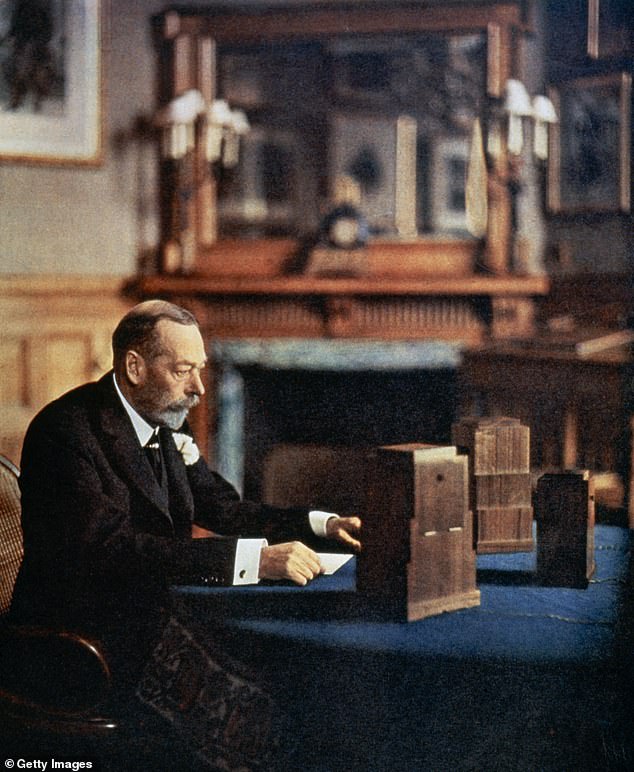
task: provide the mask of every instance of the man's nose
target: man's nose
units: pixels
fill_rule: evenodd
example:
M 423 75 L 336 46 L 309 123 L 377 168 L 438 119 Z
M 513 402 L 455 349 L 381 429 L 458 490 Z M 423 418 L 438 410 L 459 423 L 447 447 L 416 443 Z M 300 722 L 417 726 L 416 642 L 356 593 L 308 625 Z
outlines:
M 190 388 L 191 392 L 199 396 L 203 396 L 205 392 L 205 389 L 201 375 L 197 370 L 192 370 L 193 376 L 190 382 Z

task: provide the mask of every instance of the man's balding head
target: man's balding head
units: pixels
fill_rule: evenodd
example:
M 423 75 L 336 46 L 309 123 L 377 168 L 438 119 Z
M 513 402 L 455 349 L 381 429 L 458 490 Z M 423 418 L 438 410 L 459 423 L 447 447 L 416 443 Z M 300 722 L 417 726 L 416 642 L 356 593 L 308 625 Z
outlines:
M 135 350 L 149 360 L 154 359 L 162 353 L 160 336 L 156 334 L 156 326 L 162 320 L 167 320 L 187 326 L 198 326 L 196 318 L 187 310 L 167 301 L 155 299 L 146 301 L 136 305 L 121 319 L 114 332 L 112 338 L 113 359 L 115 371 L 120 372 L 124 364 L 126 353 L 131 350 Z

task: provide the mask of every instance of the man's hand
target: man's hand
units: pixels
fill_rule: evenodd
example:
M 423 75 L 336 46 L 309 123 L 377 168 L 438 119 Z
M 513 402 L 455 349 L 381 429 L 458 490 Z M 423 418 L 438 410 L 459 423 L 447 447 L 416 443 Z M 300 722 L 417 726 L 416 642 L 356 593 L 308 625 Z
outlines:
M 263 547 L 261 553 L 260 560 L 259 577 L 265 579 L 289 579 L 300 585 L 305 585 L 316 576 L 324 572 L 317 554 L 300 542 L 295 541 Z
M 361 550 L 361 543 L 358 538 L 362 524 L 360 517 L 333 517 L 328 520 L 326 524 L 326 536 L 330 539 L 336 540 L 348 546 L 357 552 Z

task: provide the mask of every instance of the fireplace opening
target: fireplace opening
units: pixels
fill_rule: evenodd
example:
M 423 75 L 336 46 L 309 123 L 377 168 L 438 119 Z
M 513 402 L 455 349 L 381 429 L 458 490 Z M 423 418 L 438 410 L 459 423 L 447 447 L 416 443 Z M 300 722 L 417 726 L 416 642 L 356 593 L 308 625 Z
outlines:
M 395 371 L 334 372 L 286 369 L 282 371 L 255 366 L 239 368 L 243 382 L 244 438 L 243 465 L 243 493 L 247 498 L 258 499 L 262 498 L 262 477 L 268 455 L 279 445 L 308 445 L 341 448 L 360 448 L 414 441 L 449 443 L 456 402 L 456 382 L 454 369 L 424 370 L 403 372 Z
M 263 477 L 269 455 L 277 448 L 275 464 L 280 468 L 281 448 L 321 448 L 321 458 L 332 459 L 329 448 L 355 448 L 363 450 L 381 445 L 417 441 L 443 443 L 449 442 L 456 407 L 456 371 L 462 357 L 462 344 L 458 341 L 396 341 L 292 339 L 250 339 L 215 341 L 209 346 L 215 373 L 215 420 L 210 440 L 214 447 L 215 468 L 246 497 L 261 500 Z

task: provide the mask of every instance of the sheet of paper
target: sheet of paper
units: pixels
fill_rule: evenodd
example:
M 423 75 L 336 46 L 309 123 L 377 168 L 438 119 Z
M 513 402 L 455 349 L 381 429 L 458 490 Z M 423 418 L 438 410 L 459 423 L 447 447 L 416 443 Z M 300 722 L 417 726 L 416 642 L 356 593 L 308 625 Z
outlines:
M 325 570 L 324 574 L 329 575 L 334 573 L 354 556 L 351 554 L 329 553 L 317 553 L 321 563 Z

